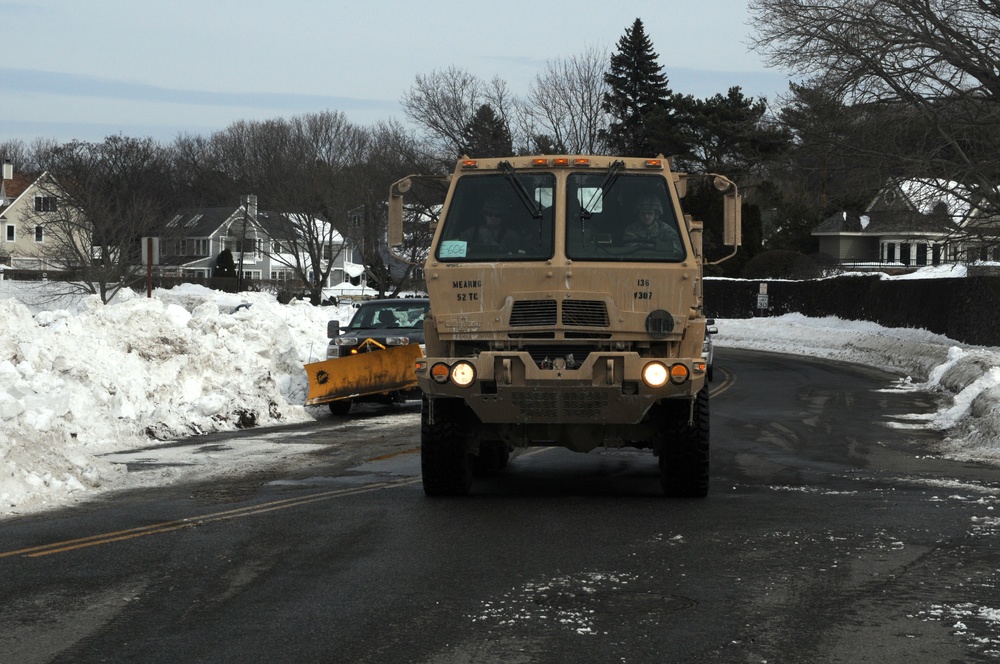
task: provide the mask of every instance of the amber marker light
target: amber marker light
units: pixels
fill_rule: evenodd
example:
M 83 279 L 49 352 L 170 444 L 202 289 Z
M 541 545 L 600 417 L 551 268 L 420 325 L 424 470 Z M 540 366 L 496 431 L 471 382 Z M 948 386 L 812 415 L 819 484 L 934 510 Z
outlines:
M 683 364 L 675 364 L 670 367 L 670 381 L 675 384 L 679 385 L 687 381 L 690 376 L 690 372 L 687 366 Z
M 645 365 L 642 371 L 642 377 L 647 386 L 654 388 L 659 388 L 666 384 L 668 377 L 668 372 L 666 366 L 660 362 L 656 361 Z
M 548 165 L 548 160 L 544 158 L 534 158 L 531 162 L 532 166 L 537 167 L 544 167 Z
M 478 169 L 478 160 L 467 159 L 469 160 L 461 160 L 461 167 L 464 169 Z
M 647 168 L 662 168 L 663 164 L 662 160 L 658 159 L 648 159 L 644 161 Z
M 579 167 L 590 167 L 591 163 L 589 158 L 577 158 L 573 160 L 573 165 Z
M 449 366 L 443 363 L 437 363 L 431 367 L 430 373 L 432 381 L 442 384 L 448 381 L 449 374 Z
M 554 158 L 553 161 L 553 166 L 560 167 L 567 167 L 570 163 L 568 158 Z

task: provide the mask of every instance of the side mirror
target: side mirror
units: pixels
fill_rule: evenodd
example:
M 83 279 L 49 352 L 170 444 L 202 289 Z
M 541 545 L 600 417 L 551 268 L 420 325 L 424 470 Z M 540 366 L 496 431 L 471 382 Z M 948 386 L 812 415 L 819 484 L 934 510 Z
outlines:
M 329 320 L 327 328 L 327 334 L 328 338 L 334 338 L 340 335 L 340 325 L 338 320 Z

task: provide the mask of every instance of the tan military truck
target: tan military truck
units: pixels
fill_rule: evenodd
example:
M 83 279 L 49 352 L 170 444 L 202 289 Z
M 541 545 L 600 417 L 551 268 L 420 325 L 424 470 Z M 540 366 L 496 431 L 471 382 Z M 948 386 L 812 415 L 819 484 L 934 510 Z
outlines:
M 426 356 L 415 361 L 417 381 L 423 393 L 421 435 L 423 488 L 428 495 L 468 494 L 474 474 L 502 469 L 515 448 L 556 445 L 586 453 L 600 446 L 648 449 L 658 456 L 663 490 L 670 496 L 705 496 L 709 485 L 709 399 L 703 350 L 706 328 L 702 299 L 702 224 L 685 215 L 680 204 L 690 177 L 708 177 L 724 196 L 724 241 L 734 254 L 740 242 L 740 199 L 735 184 L 721 175 L 694 176 L 671 172 L 669 160 L 596 156 L 541 156 L 459 160 L 449 184 L 424 267 L 431 312 L 425 320 Z M 422 218 L 406 200 L 421 176 L 412 176 L 394 183 L 389 193 L 389 246 L 402 246 L 405 226 Z

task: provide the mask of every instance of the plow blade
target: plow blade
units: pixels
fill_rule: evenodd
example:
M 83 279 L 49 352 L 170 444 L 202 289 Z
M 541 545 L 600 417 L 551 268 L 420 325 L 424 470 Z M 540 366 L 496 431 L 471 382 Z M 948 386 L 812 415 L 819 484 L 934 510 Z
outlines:
M 414 363 L 422 354 L 418 344 L 409 344 L 322 361 L 304 365 L 310 382 L 306 405 L 316 405 L 344 399 L 417 387 Z

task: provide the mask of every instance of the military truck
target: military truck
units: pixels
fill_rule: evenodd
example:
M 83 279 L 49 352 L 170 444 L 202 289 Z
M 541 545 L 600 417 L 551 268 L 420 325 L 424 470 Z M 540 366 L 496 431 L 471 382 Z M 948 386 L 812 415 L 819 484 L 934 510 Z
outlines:
M 432 310 L 425 320 L 425 357 L 415 360 L 416 379 L 422 391 L 421 460 L 424 493 L 431 496 L 468 494 L 475 474 L 499 471 L 517 448 L 554 445 L 585 453 L 602 446 L 648 449 L 658 457 L 662 488 L 668 496 L 707 496 L 709 485 L 709 398 L 703 349 L 707 329 L 702 300 L 702 223 L 684 214 L 680 203 L 692 177 L 706 178 L 723 194 L 724 242 L 734 255 L 740 242 L 740 197 L 733 182 L 717 174 L 695 176 L 671 171 L 669 160 L 599 156 L 536 156 L 483 159 L 461 158 L 447 181 L 447 191 L 423 270 Z M 396 248 L 404 245 L 404 232 L 425 217 L 406 200 L 422 176 L 410 176 L 391 185 L 389 201 L 389 244 Z

